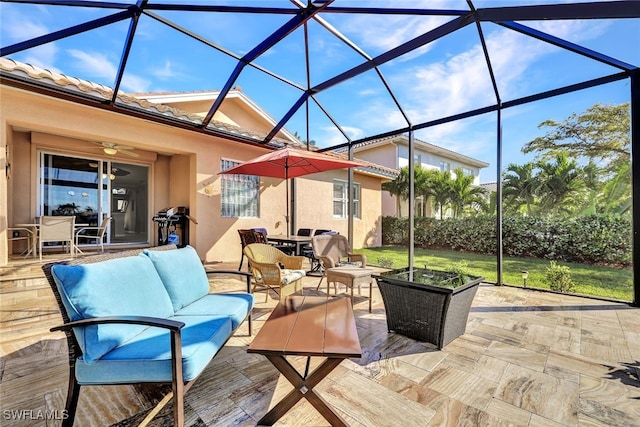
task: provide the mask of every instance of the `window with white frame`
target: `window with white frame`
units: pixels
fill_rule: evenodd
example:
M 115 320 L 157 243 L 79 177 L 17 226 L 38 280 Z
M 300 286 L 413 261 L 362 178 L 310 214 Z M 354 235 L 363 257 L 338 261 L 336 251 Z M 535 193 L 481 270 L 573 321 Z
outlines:
M 348 217 L 348 182 L 341 180 L 333 180 L 333 214 L 334 218 L 347 219 Z M 360 218 L 360 183 L 353 183 L 353 214 L 354 218 Z
M 450 163 L 448 162 L 440 161 L 440 171 L 450 171 Z
M 473 176 L 473 172 L 470 168 L 466 168 L 462 167 L 463 175 L 468 176 Z
M 258 176 L 249 175 L 223 174 L 221 177 L 221 217 L 258 217 L 258 211 L 259 191 L 260 181 Z M 240 163 L 229 160 L 221 159 L 221 170 L 226 170 L 238 165 Z

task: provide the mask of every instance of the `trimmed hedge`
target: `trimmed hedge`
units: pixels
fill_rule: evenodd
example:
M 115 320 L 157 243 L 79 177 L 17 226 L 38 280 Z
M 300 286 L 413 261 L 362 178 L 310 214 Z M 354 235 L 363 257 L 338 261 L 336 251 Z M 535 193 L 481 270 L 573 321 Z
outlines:
M 502 225 L 503 245 L 503 255 L 513 257 L 530 257 L 562 261 L 583 263 L 628 266 L 632 264 L 632 225 L 630 216 L 594 214 L 575 218 L 537 217 L 503 217 Z M 496 254 L 496 216 L 480 215 L 473 217 L 439 220 L 432 218 L 415 218 L 414 240 L 417 247 L 464 251 L 488 254 Z M 383 245 L 408 245 L 408 218 L 383 217 L 382 223 Z

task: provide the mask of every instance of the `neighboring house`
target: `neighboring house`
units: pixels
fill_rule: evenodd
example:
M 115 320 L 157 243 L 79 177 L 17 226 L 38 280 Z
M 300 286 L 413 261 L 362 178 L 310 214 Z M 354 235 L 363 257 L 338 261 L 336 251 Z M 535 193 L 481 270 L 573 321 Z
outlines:
M 481 169 L 489 166 L 488 163 L 451 151 L 433 144 L 415 139 L 414 144 L 414 165 L 418 165 L 425 169 L 434 169 L 453 172 L 456 168 L 461 168 L 464 173 L 474 177 L 474 184 L 479 186 Z M 400 135 L 375 140 L 357 145 L 354 149 L 354 156 L 396 170 L 409 165 L 409 140 L 407 135 Z M 382 195 L 382 216 L 398 216 L 397 210 L 398 204 L 395 197 L 383 190 Z M 435 215 L 430 205 L 419 197 L 416 201 L 416 215 L 429 217 Z M 406 217 L 408 213 L 407 201 L 400 201 L 400 213 Z
M 205 261 L 235 261 L 240 259 L 240 243 L 237 228 L 265 227 L 273 234 L 285 234 L 285 181 L 280 179 L 218 174 L 222 170 L 267 152 L 265 148 L 166 124 L 159 123 L 76 102 L 49 95 L 46 88 L 53 86 L 74 94 L 88 94 L 109 100 L 113 97 L 113 89 L 0 57 L 0 69 L 3 79 L 0 86 L 0 161 L 6 173 L 0 174 L 0 265 L 5 265 L 8 257 L 7 228 L 18 223 L 32 223 L 36 217 L 64 210 L 75 213 L 85 222 L 95 224 L 105 215 L 113 216 L 107 244 L 112 248 L 156 245 L 159 231 L 151 218 L 158 212 L 169 207 L 188 206 L 190 215 L 189 242 Z M 338 170 L 295 178 L 295 221 L 297 227 L 324 228 L 348 234 L 346 170 Z M 393 169 L 365 162 L 364 166 L 354 169 L 355 213 L 352 242 L 355 248 L 381 245 L 381 182 L 393 178 Z M 117 95 L 116 102 L 133 110 L 151 111 L 169 119 L 177 118 L 198 121 L 208 110 L 217 92 L 181 94 Z M 236 88 L 209 125 L 230 135 L 262 135 L 274 120 Z M 278 147 L 287 144 L 304 146 L 285 129 L 270 144 Z M 5 83 L 10 76 L 14 84 Z M 35 85 L 43 91 L 32 90 Z

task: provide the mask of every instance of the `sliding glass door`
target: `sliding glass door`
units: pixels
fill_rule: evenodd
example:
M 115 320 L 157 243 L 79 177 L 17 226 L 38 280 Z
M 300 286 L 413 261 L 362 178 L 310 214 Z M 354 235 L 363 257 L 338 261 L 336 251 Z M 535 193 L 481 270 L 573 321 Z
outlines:
M 148 189 L 149 173 L 149 166 L 115 162 L 104 159 L 96 159 L 67 156 L 40 152 L 38 206 L 38 215 L 76 215 L 76 223 L 98 226 L 104 217 L 111 217 L 106 243 L 147 243 L 149 239 Z

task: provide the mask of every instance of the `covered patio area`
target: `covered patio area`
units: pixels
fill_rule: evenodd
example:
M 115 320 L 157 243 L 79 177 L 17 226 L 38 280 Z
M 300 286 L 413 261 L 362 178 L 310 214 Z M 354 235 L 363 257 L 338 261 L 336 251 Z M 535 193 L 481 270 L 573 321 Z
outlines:
M 635 426 L 640 418 L 640 342 L 639 309 L 624 304 L 483 283 L 475 297 L 465 334 L 439 351 L 434 347 L 387 331 L 384 306 L 376 285 L 373 291 L 373 312 L 368 312 L 367 290 L 356 296 L 354 310 L 364 357 L 346 360 L 317 389 L 351 426 L 442 425 L 586 426 Z M 48 328 L 62 323 L 56 303 L 36 261 L 18 258 L 4 268 L 0 285 L 2 426 L 58 425 L 56 409 L 64 406 L 67 381 L 66 343 L 63 334 L 51 334 Z M 210 365 L 185 397 L 187 426 L 253 425 L 291 388 L 264 357 L 245 352 L 250 341 L 243 326 Z M 138 425 L 154 402 L 167 390 L 160 387 L 97 386 L 82 388 L 76 422 L 76 426 Z M 276 425 L 327 425 L 326 421 L 304 399 Z M 260 297 L 254 310 L 254 331 L 259 330 L 278 300 L 272 297 L 266 304 Z M 210 283 L 213 291 L 238 290 L 244 285 L 231 278 Z M 318 277 L 305 277 L 304 295 L 325 294 L 316 290 Z M 167 426 L 172 422 L 168 407 L 148 425 Z M 210 267 L 234 269 L 238 266 L 219 264 Z M 295 361 L 300 370 L 304 370 L 304 358 Z

